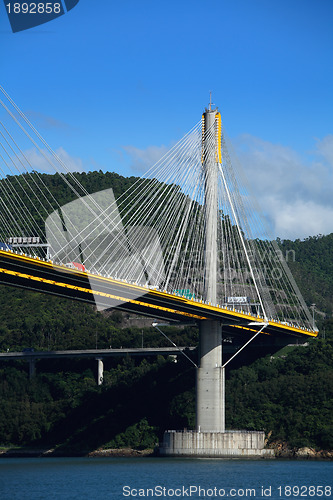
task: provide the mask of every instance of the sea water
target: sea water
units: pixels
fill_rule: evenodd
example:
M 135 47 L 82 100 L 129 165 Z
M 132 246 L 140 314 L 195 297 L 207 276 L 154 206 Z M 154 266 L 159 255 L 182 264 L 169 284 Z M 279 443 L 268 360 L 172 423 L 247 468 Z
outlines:
M 319 498 L 326 499 L 332 497 L 333 462 L 321 461 L 206 459 L 146 458 L 31 458 L 24 459 L 9 458 L 0 460 L 0 500 L 97 499 L 156 498 L 267 498 L 274 499 Z

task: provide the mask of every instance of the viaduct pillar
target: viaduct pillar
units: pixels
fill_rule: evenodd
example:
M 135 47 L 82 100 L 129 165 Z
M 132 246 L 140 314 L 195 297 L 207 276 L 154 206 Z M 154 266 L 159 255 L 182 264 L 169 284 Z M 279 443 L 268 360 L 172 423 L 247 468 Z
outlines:
M 197 431 L 209 431 L 224 432 L 225 428 L 224 379 L 224 369 L 222 369 L 222 329 L 219 321 L 212 321 L 206 320 L 199 323 L 199 366 L 197 370 L 196 403 L 196 425 Z M 217 250 L 218 197 L 218 170 L 221 159 L 221 114 L 216 110 L 212 110 L 210 105 L 203 115 L 202 120 L 202 165 L 205 182 L 205 255 L 204 278 L 204 299 L 212 304 L 217 304 L 217 277 L 218 273 Z
M 103 359 L 101 358 L 96 358 L 97 362 L 97 383 L 98 385 L 102 385 L 103 383 L 103 378 L 104 366 Z
M 29 360 L 29 380 L 31 380 L 35 377 L 36 373 L 36 362 L 35 358 L 32 358 L 32 356 Z
M 202 320 L 199 324 L 199 366 L 197 370 L 196 399 L 196 431 L 165 431 L 163 443 L 160 447 L 160 454 L 171 456 L 255 458 L 264 456 L 271 457 L 275 456 L 273 450 L 265 450 L 265 432 L 231 431 L 225 431 L 225 377 L 222 359 L 222 328 L 219 321 L 209 320 Z M 205 255 L 204 278 L 204 299 L 214 305 L 217 301 L 217 278 L 219 270 L 217 259 L 218 199 L 218 181 L 219 165 L 222 161 L 221 154 L 221 117 L 217 109 L 213 110 L 210 104 L 203 114 L 202 121 L 202 170 L 205 181 L 204 193 Z

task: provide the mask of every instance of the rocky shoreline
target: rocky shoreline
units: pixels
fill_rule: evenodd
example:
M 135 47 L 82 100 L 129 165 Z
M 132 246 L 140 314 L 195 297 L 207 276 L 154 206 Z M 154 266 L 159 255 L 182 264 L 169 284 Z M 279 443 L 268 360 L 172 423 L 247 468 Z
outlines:
M 143 450 L 138 450 L 130 448 L 114 449 L 98 449 L 93 451 L 81 450 L 80 451 L 67 449 L 57 448 L 46 449 L 40 448 L 23 448 L 8 448 L 0 449 L 0 458 L 19 458 L 76 457 L 123 457 L 127 458 L 150 457 L 159 457 L 158 450 L 149 449 Z M 317 450 L 307 447 L 291 449 L 282 443 L 276 443 L 269 447 L 274 450 L 276 459 L 291 459 L 314 460 L 333 460 L 333 451 L 323 450 Z
M 98 449 L 93 451 L 83 450 L 77 450 L 50 448 L 52 449 L 21 447 L 23 448 L 8 448 L 0 449 L 0 458 L 35 458 L 58 457 L 133 457 L 144 457 L 159 456 L 153 449 L 139 450 L 130 448 L 116 449 Z
M 275 458 L 298 459 L 329 460 L 333 460 L 333 451 L 325 450 L 316 450 L 313 448 L 308 447 L 296 448 L 291 448 L 285 443 L 277 442 L 279 443 L 272 443 L 270 447 L 272 450 L 274 448 Z

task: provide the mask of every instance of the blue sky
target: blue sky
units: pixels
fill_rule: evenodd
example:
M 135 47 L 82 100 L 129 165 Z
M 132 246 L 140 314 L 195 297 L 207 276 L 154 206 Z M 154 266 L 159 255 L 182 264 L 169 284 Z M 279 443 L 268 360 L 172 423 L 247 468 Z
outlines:
M 279 236 L 293 238 L 333 232 L 333 91 L 333 0 L 243 0 L 195 1 L 80 0 L 77 6 L 65 15 L 39 27 L 13 34 L 2 2 L 0 6 L 1 84 L 44 136 L 53 149 L 62 151 L 70 163 L 88 171 L 98 169 L 114 171 L 124 175 L 137 175 L 145 162 L 147 166 L 198 122 L 212 90 L 214 103 L 219 106 L 224 124 L 246 171 Z

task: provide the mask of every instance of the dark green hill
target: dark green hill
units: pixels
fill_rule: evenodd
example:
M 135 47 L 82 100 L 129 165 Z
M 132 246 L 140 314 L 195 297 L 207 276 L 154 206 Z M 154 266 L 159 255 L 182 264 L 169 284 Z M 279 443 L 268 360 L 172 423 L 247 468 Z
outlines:
M 333 449 L 333 424 L 332 420 L 333 404 L 333 320 L 326 322 L 326 340 L 313 340 L 308 347 L 302 346 L 291 348 L 289 352 L 281 353 L 273 357 L 258 360 L 250 366 L 241 368 L 231 373 L 227 385 L 228 390 L 227 405 L 228 424 L 232 428 L 263 429 L 272 441 L 278 440 L 287 442 L 291 447 L 313 446 L 322 449 Z
M 105 189 L 112 188 L 116 199 L 137 181 L 136 177 L 127 178 L 115 173 L 95 171 L 94 172 L 69 174 L 43 174 L 31 173 L 18 176 L 8 176 L 0 181 L 1 216 L 3 224 L 0 228 L 0 241 L 4 241 L 8 236 L 22 236 L 15 232 L 17 227 L 26 227 L 26 213 L 33 214 L 34 224 L 39 228 L 38 236 L 44 234 L 45 228 L 45 221 L 48 215 L 58 208 L 58 204 L 61 206 L 76 199 L 75 190 L 81 197 L 87 193 L 91 194 Z M 79 187 L 73 179 L 73 174 L 80 184 Z M 20 204 L 20 211 L 15 210 L 18 203 Z M 16 214 L 16 222 L 12 218 L 12 213 Z
M 185 359 L 176 363 L 161 358 L 138 361 L 125 358 L 121 361 L 105 363 L 104 386 L 96 386 L 96 361 L 65 361 L 39 362 L 36 377 L 29 382 L 27 363 L 5 362 L 0 365 L 0 445 L 56 445 L 71 449 L 91 450 L 99 446 L 124 446 L 143 447 L 153 445 L 166 428 L 194 427 L 194 396 L 195 370 Z M 319 448 L 333 448 L 332 411 L 333 377 L 332 373 L 333 305 L 333 234 L 326 236 L 311 237 L 303 241 L 278 241 L 308 305 L 316 304 L 316 319 L 326 338 L 312 341 L 309 346 L 286 350 L 272 358 L 259 359 L 251 365 L 236 370 L 232 362 L 227 382 L 227 424 L 228 428 L 262 429 L 269 433 L 271 440 L 284 440 L 292 446 L 315 446 Z M 104 316 L 88 305 L 17 289 L 0 286 L 0 350 L 20 350 L 26 347 L 48 350 L 74 348 L 140 347 L 144 337 L 145 346 L 167 346 L 167 341 L 150 328 L 130 327 L 125 317 L 116 312 Z M 94 172 L 77 175 L 89 193 L 112 187 L 117 197 L 135 182 L 135 177 L 127 179 L 116 174 Z M 43 184 L 47 185 L 61 203 L 71 201 L 72 194 L 57 174 L 53 176 L 42 174 Z M 170 329 L 166 332 L 179 345 L 195 345 L 198 333 L 192 327 L 181 330 Z
M 332 315 L 333 311 L 333 233 L 325 236 L 321 235 L 310 237 L 303 240 L 298 239 L 294 241 L 288 240 L 278 240 L 293 275 L 308 306 L 315 303 L 317 311 Z M 320 313 L 317 318 L 324 317 Z
M 195 368 L 183 358 L 177 363 L 162 358 L 139 361 L 127 357 L 120 361 L 105 363 L 104 385 L 97 387 L 93 361 L 57 361 L 40 362 L 35 379 L 29 381 L 27 367 L 17 362 L 4 365 L 0 368 L 0 443 L 4 445 L 57 446 L 64 452 L 88 452 L 100 447 L 150 447 L 161 438 L 165 429 L 193 428 L 195 407 Z M 332 402 L 333 384 L 333 321 L 326 324 L 327 340 L 315 340 L 307 347 L 296 347 L 286 356 L 282 354 L 275 357 L 257 360 L 254 364 L 227 373 L 226 394 L 226 418 L 227 428 L 264 430 L 272 441 L 284 441 L 291 447 L 311 446 L 320 449 L 333 449 Z

